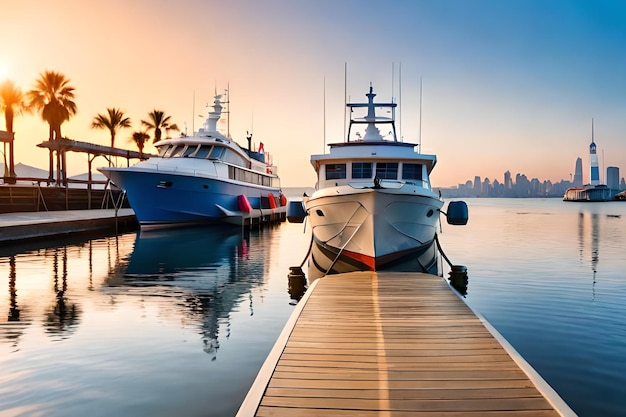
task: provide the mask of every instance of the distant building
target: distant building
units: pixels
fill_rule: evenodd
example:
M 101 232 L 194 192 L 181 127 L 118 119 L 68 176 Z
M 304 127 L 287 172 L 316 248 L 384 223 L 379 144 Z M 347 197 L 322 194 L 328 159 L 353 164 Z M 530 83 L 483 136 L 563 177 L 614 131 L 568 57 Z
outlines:
M 510 171 L 507 170 L 504 174 L 504 183 L 505 189 L 510 190 L 511 190 L 513 186 L 512 179 Z
M 578 157 L 576 161 L 575 168 L 575 173 L 573 179 L 573 187 L 582 187 L 583 183 L 583 173 L 582 158 Z
M 606 180 L 606 184 L 608 188 L 612 189 L 616 189 L 616 190 L 620 188 L 619 185 L 619 168 L 617 167 L 607 167 Z
M 593 118 L 592 121 L 592 140 L 590 146 L 590 156 L 589 154 L 590 162 L 590 186 L 596 186 L 600 184 L 599 172 L 598 161 L 598 157 L 596 151 L 596 145 L 594 141 L 593 126 Z
M 474 183 L 474 188 L 473 188 L 476 195 L 480 195 L 481 193 L 482 188 L 481 185 L 481 180 L 480 176 L 475 176 Z

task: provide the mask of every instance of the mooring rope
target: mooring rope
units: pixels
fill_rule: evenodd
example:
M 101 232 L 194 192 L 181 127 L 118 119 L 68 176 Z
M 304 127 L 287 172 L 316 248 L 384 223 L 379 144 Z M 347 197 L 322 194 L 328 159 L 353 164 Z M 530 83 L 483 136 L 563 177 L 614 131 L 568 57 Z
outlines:
M 438 235 L 439 234 L 435 233 L 435 241 L 437 245 L 437 247 L 442 256 L 446 261 L 451 268 L 452 268 L 453 265 L 444 252 L 438 239 Z

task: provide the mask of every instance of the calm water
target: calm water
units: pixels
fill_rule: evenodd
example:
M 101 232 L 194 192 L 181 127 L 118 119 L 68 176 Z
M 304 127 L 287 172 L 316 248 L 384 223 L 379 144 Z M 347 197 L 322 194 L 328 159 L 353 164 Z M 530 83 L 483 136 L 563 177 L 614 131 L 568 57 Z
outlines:
M 290 314 L 302 288 L 287 282 L 288 267 L 300 264 L 307 251 L 310 235 L 301 225 L 285 223 L 277 227 L 243 233 L 238 229 L 185 230 L 135 233 L 91 240 L 51 242 L 52 248 L 0 248 L 0 316 L 0 416 L 233 416 Z M 451 262 L 469 267 L 468 303 L 483 314 L 539 372 L 580 416 L 624 416 L 626 401 L 626 203 L 569 204 L 559 200 L 469 199 L 470 221 L 466 227 L 444 225 L 440 241 Z

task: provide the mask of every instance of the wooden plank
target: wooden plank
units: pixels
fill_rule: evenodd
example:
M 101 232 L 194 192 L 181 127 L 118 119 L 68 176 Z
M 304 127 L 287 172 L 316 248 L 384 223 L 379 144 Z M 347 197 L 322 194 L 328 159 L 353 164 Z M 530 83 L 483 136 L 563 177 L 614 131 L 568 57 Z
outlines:
M 257 417 L 292 417 L 296 415 L 299 417 L 379 417 L 383 416 L 388 417 L 500 417 L 504 416 L 509 417 L 550 417 L 554 416 L 554 411 L 550 410 L 510 410 L 505 413 L 498 411 L 468 411 L 454 412 L 440 411 L 436 412 L 398 411 L 383 413 L 377 410 L 348 410 L 309 408 L 299 407 L 296 409 L 288 407 L 270 407 L 260 406 L 256 415 Z
M 261 405 L 266 406 L 318 408 L 323 409 L 331 408 L 338 409 L 393 411 L 476 411 L 496 411 L 505 412 L 509 410 L 551 410 L 550 404 L 543 397 L 523 398 L 491 398 L 487 400 L 483 399 L 460 399 L 448 398 L 440 400 L 425 400 L 421 399 L 401 400 L 393 400 L 387 399 L 381 402 L 380 398 L 371 400 L 367 399 L 310 398 L 304 397 L 272 397 L 264 396 Z
M 527 387 L 521 388 L 485 389 L 399 389 L 390 391 L 390 399 L 429 399 L 470 398 L 474 399 L 483 398 L 487 399 L 494 398 L 528 398 L 532 397 L 541 398 L 541 396 L 536 389 Z M 353 398 L 372 399 L 380 397 L 380 390 L 372 389 L 361 390 L 349 389 L 313 389 L 291 388 L 267 388 L 265 395 L 269 397 L 301 397 L 334 398 Z
M 513 356 L 503 348 L 503 342 L 494 336 L 494 331 L 463 302 L 440 277 L 415 273 L 386 273 L 358 272 L 325 277 L 313 283 L 302 303 L 284 344 L 276 347 L 271 368 L 260 396 L 260 387 L 253 388 L 259 398 L 256 408 L 242 406 L 238 416 L 427 416 L 431 417 L 518 416 L 569 416 L 575 414 L 559 399 L 547 398 L 529 378 L 527 370 L 520 368 L 520 358 Z M 563 407 L 558 411 L 553 407 L 555 403 Z M 542 385 L 543 392 L 549 391 Z

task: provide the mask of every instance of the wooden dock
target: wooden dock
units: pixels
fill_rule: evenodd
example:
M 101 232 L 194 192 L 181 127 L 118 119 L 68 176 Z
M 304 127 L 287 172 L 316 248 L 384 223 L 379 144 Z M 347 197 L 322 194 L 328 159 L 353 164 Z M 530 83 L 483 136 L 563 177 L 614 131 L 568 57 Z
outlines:
M 132 209 L 120 209 L 48 211 L 32 212 L 0 213 L 0 245 L 7 244 L 12 244 L 29 240 L 45 239 L 58 236 L 106 231 L 127 230 L 135 230 L 139 227 Z
M 417 273 L 390 273 L 356 272 L 325 277 L 314 282 L 296 308 L 267 359 L 239 410 L 237 417 L 324 416 L 450 417 L 471 416 L 576 416 L 555 392 L 482 316 L 472 311 L 441 277 Z

